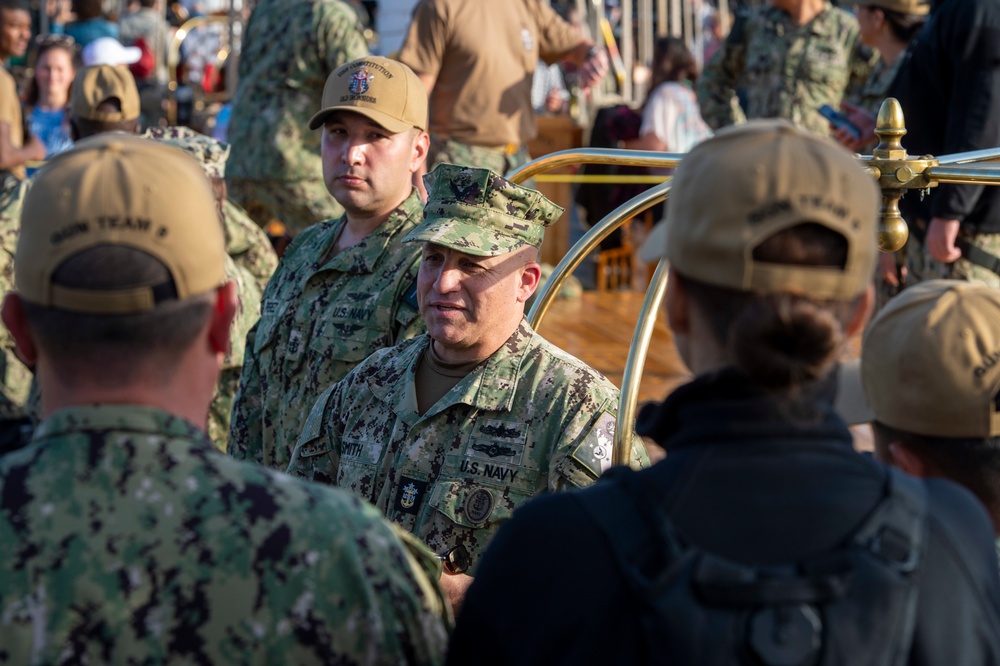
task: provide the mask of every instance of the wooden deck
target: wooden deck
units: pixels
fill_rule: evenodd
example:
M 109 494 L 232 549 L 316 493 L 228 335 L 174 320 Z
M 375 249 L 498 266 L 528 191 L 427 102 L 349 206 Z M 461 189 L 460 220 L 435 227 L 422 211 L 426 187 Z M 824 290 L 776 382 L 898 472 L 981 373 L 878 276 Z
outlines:
M 537 330 L 547 339 L 601 372 L 620 388 L 625 364 L 644 294 L 636 291 L 585 291 L 579 300 L 558 300 L 554 302 Z M 639 403 L 651 400 L 662 401 L 674 388 L 690 379 L 690 374 L 677 354 L 662 311 L 657 319 L 640 385 Z M 873 450 L 869 425 L 852 426 L 856 449 L 866 451 Z M 859 355 L 861 336 L 857 335 L 849 343 L 845 356 L 851 358 Z M 650 449 L 651 456 L 657 460 L 663 453 Z
M 644 295 L 635 291 L 620 291 L 606 292 L 586 291 L 579 300 L 557 300 L 552 305 L 537 330 L 549 341 L 582 360 L 608 377 L 616 386 L 621 387 L 623 371 Z M 688 380 L 689 372 L 676 353 L 671 334 L 661 313 L 658 317 L 642 377 L 638 401 L 661 400 L 678 385 Z

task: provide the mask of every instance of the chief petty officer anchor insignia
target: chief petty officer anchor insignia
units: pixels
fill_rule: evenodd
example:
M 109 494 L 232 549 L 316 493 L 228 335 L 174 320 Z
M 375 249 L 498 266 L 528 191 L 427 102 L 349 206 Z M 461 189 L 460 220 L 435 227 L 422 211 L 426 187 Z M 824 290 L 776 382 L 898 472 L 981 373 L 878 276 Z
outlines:
M 428 485 L 427 481 L 423 481 L 405 476 L 400 479 L 399 486 L 395 503 L 395 508 L 398 512 L 408 514 L 414 514 L 418 513 L 419 506 Z

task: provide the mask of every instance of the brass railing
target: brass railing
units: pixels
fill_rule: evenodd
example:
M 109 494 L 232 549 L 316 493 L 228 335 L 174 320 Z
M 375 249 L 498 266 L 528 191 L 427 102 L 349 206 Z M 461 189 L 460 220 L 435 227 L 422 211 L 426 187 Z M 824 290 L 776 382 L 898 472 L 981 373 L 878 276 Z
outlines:
M 878 181 L 883 193 L 877 245 L 884 251 L 894 251 L 902 247 L 908 237 L 908 229 L 898 210 L 899 199 L 908 190 L 935 187 L 940 183 L 1000 185 L 1000 166 L 991 166 L 989 162 L 1000 161 L 1000 147 L 938 157 L 908 155 L 900 142 L 906 132 L 901 108 L 895 98 L 884 101 L 878 116 L 875 132 L 880 141 L 870 156 L 858 156 L 859 160 Z M 668 267 L 662 260 L 654 272 L 641 309 L 624 370 L 613 456 L 615 464 L 626 464 L 630 456 L 630 443 L 633 437 L 639 385 L 656 317 L 666 290 Z M 618 207 L 590 229 L 569 251 L 540 290 L 535 302 L 528 314 L 530 325 L 538 328 L 557 293 L 572 273 L 599 244 L 604 239 L 628 220 L 667 198 L 671 187 L 670 181 L 653 187 Z M 533 161 L 507 175 L 510 180 L 520 183 L 546 171 L 565 165 L 596 164 L 627 166 L 674 167 L 683 160 L 683 154 L 592 148 L 556 152 Z

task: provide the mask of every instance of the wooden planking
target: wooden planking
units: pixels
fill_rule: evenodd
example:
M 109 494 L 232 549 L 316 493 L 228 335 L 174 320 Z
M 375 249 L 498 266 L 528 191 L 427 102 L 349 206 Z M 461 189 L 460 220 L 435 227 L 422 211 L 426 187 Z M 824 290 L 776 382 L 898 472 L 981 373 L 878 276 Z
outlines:
M 621 387 L 623 372 L 644 294 L 634 291 L 585 291 L 580 299 L 554 301 L 538 329 L 546 339 L 600 371 L 617 386 Z M 690 374 L 676 352 L 670 332 L 661 313 L 657 319 L 640 386 L 639 401 L 661 400 L 678 385 L 688 380 Z

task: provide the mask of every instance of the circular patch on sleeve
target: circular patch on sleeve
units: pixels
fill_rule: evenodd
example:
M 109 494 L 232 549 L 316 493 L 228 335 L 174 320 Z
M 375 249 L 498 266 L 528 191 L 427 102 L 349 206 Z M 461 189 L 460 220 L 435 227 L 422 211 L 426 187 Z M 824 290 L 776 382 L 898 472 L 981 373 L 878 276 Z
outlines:
M 489 517 L 494 507 L 494 497 L 490 490 L 483 488 L 477 488 L 468 495 L 464 507 L 465 514 L 469 521 L 476 525 L 485 522 Z

